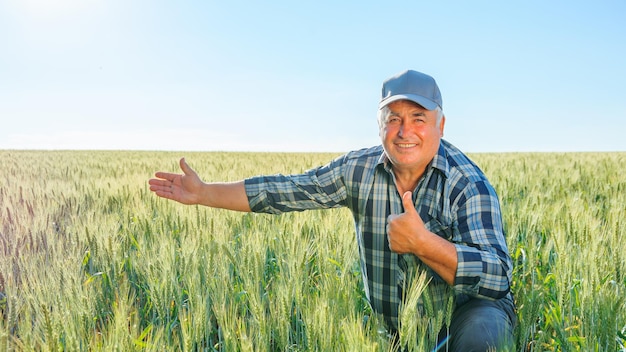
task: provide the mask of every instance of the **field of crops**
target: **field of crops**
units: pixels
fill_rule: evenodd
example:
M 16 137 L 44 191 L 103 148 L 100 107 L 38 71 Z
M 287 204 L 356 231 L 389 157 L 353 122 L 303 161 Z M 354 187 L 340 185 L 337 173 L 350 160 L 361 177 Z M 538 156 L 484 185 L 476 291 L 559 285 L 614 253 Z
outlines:
M 348 210 L 313 211 L 279 216 L 241 213 L 183 205 L 157 198 L 148 191 L 147 181 L 157 170 L 178 172 L 178 158 L 184 155 L 205 181 L 231 181 L 258 174 L 296 173 L 330 160 L 334 154 L 117 152 L 109 151 L 0 151 L 0 350 L 17 351 L 43 350 L 164 351 L 286 351 L 387 351 L 391 347 L 378 318 L 369 309 L 363 293 L 352 221 Z M 510 252 L 516 265 L 513 286 L 520 320 L 515 333 L 518 351 L 626 351 L 626 246 L 621 236 L 626 233 L 626 153 L 513 153 L 471 155 L 489 177 L 501 198 Z M 403 338 L 418 352 L 434 347 L 428 317 L 419 317 L 411 329 L 402 329 Z

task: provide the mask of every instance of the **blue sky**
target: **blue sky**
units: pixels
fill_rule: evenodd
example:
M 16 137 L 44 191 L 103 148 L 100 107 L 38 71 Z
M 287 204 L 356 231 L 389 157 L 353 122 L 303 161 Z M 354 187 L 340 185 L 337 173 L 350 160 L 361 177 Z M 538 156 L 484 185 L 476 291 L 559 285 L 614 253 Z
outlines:
M 99 149 L 237 151 L 322 151 L 341 152 L 379 144 L 376 116 L 381 81 L 407 68 L 429 73 L 440 85 L 447 120 L 443 137 L 467 152 L 551 151 L 626 151 L 626 1 L 394 1 L 268 1 L 56 0 L 0 0 L 0 149 Z

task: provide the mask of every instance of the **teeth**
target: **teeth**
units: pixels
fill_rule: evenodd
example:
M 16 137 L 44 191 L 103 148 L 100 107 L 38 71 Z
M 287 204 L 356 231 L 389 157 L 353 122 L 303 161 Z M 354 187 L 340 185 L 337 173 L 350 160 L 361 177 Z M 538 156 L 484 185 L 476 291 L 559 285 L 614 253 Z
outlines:
M 398 147 L 403 148 L 408 148 L 413 147 L 417 144 L 398 144 Z

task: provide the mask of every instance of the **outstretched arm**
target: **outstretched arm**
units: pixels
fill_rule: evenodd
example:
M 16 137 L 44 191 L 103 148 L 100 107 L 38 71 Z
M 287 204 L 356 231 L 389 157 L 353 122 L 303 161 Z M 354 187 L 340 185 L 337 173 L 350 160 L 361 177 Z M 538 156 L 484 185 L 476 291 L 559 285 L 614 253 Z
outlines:
M 150 190 L 160 197 L 173 200 L 187 205 L 196 204 L 212 207 L 247 212 L 251 211 L 245 189 L 244 181 L 240 181 L 225 183 L 206 183 L 202 181 L 198 175 L 186 162 L 183 157 L 180 161 L 180 167 L 184 174 L 178 174 L 162 172 L 157 172 L 154 178 L 149 180 Z

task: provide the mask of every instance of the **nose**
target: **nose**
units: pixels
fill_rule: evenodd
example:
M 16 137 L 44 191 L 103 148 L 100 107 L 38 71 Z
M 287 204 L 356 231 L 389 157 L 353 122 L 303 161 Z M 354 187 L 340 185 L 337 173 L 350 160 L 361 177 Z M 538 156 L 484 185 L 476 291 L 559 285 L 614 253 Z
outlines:
M 399 133 L 397 133 L 399 137 L 403 137 L 403 136 L 406 126 L 404 122 L 402 122 L 399 127 L 398 132 Z

